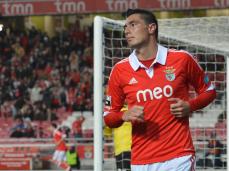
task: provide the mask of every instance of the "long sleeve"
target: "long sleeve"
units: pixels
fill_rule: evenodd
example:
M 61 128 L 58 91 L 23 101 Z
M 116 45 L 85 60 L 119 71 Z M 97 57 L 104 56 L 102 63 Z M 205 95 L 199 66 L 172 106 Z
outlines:
M 123 91 L 121 87 L 120 80 L 119 71 L 117 67 L 114 67 L 110 75 L 110 76 L 108 84 L 108 92 L 106 98 L 105 108 L 104 117 L 105 124 L 109 127 L 114 128 L 121 126 L 123 122 L 122 118 L 123 112 L 121 112 L 121 107 L 122 109 L 125 99 L 125 97 Z
M 192 112 L 205 107 L 213 101 L 216 97 L 216 93 L 215 89 L 207 91 L 206 91 L 202 93 L 198 96 L 195 98 L 190 100 L 189 103 L 191 108 L 191 112 Z
M 205 107 L 213 101 L 216 97 L 216 92 L 214 87 L 208 77 L 208 76 L 196 61 L 194 57 L 190 56 L 187 64 L 187 74 L 188 81 L 194 88 L 197 93 L 197 97 L 193 99 L 189 100 L 189 103 L 191 108 L 191 112 L 192 112 Z

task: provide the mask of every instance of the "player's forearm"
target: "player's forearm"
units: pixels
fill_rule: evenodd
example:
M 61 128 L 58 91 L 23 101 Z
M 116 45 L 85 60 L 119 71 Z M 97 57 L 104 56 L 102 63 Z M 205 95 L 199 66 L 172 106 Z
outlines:
M 60 139 L 56 144 L 57 147 L 63 140 L 64 139 Z
M 106 125 L 111 128 L 116 128 L 122 125 L 124 121 L 122 119 L 123 112 L 111 112 L 104 116 L 104 120 Z
M 204 92 L 197 96 L 197 98 L 193 99 L 192 99 L 189 101 L 190 107 L 191 112 L 195 111 L 207 106 L 209 104 L 216 98 L 216 91 L 214 90 L 210 90 L 205 92 Z

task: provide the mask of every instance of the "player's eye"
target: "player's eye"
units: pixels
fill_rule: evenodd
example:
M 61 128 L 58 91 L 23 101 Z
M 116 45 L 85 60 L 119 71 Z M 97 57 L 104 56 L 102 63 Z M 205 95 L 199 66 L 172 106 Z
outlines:
M 136 23 L 131 23 L 131 27 L 134 28 L 136 25 Z
M 137 25 L 137 23 L 129 23 L 131 24 L 126 24 L 123 26 L 124 30 L 124 32 L 127 28 L 131 29 L 134 29 Z

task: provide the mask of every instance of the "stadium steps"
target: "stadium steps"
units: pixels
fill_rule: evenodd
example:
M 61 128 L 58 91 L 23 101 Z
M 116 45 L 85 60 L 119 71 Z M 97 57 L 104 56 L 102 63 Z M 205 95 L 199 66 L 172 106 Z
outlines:
M 62 122 L 61 126 L 66 126 L 70 128 L 71 130 L 73 122 L 80 116 L 81 116 L 81 114 L 85 117 L 85 121 L 83 122 L 82 127 L 83 134 L 87 137 L 91 137 L 93 134 L 93 127 L 94 123 L 93 118 L 94 118 L 91 111 L 85 111 L 81 112 L 74 112 L 70 115 L 68 115 L 68 117 L 64 120 Z
M 218 116 L 223 112 L 223 108 L 219 105 L 217 105 L 213 108 L 215 109 L 206 110 L 202 113 L 194 113 L 193 116 L 189 119 L 190 125 L 190 127 L 194 128 L 198 127 L 199 128 L 211 127 L 215 127 L 215 123 L 216 124 L 218 120 Z M 206 112 L 207 111 L 209 112 Z

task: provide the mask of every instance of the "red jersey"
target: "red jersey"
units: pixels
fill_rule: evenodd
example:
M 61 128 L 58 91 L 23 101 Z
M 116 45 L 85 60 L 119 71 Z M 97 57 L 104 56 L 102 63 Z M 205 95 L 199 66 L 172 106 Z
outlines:
M 53 134 L 53 136 L 55 144 L 59 142 L 61 139 L 61 142 L 56 146 L 56 150 L 62 151 L 66 151 L 67 149 L 66 142 L 65 144 L 64 138 L 65 138 L 64 134 L 57 130 L 55 130 Z
M 110 103 L 110 109 L 104 113 L 104 119 L 106 124 L 111 127 L 118 127 L 123 123 L 121 109 L 125 101 L 130 109 L 134 105 L 144 106 L 144 123 L 132 122 L 132 139 L 131 164 L 151 164 L 157 162 L 161 162 L 185 155 L 194 154 L 194 148 L 189 127 L 189 117 L 177 118 L 170 112 L 170 105 L 175 102 L 168 101 L 169 98 L 179 98 L 189 102 L 189 85 L 193 86 L 196 92 L 199 94 L 206 91 L 214 89 L 207 76 L 202 69 L 191 55 L 185 51 L 170 50 L 162 46 L 158 45 L 158 51 L 155 60 L 149 68 L 146 68 L 138 59 L 134 51 L 128 58 L 124 59 L 115 65 L 111 73 L 108 85 L 108 95 L 107 99 Z
M 85 119 L 82 115 L 80 118 L 74 121 L 72 125 L 72 128 L 75 134 L 76 133 L 82 134 L 82 125 Z

